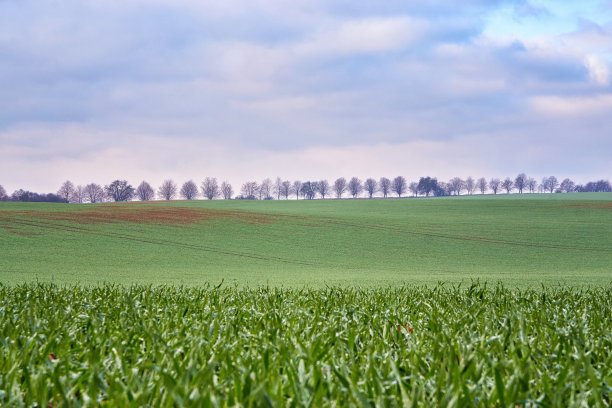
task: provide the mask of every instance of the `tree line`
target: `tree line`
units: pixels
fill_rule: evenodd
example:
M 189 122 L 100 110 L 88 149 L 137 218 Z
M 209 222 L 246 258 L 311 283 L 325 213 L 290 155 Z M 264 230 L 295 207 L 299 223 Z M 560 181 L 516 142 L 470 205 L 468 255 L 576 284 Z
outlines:
M 56 193 L 40 194 L 20 189 L 9 196 L 0 184 L 0 201 L 7 201 L 98 203 L 108 201 L 155 200 L 172 200 L 176 199 L 193 200 L 200 198 L 211 200 L 216 199 L 243 199 L 250 200 L 295 199 L 357 198 L 392 197 L 402 198 L 408 195 L 430 197 L 467 195 L 493 193 L 561 193 L 584 192 L 612 192 L 612 187 L 609 181 L 603 179 L 580 185 L 567 178 L 559 182 L 555 176 L 543 177 L 540 182 L 520 172 L 514 179 L 508 177 L 504 179 L 492 178 L 488 180 L 483 177 L 476 179 L 469 177 L 465 180 L 455 176 L 446 182 L 430 177 L 422 177 L 417 181 L 409 183 L 403 175 L 391 179 L 384 177 L 377 179 L 369 178 L 363 181 L 355 176 L 348 180 L 342 176 L 331 183 L 326 180 L 312 181 L 294 181 L 266 178 L 262 182 L 252 181 L 245 182 L 241 187 L 239 194 L 235 195 L 232 185 L 224 180 L 220 185 L 215 177 L 206 177 L 199 186 L 191 179 L 180 186 L 168 178 L 155 190 L 147 181 L 143 181 L 135 188 L 125 180 L 115 180 L 104 186 L 94 183 L 76 186 L 70 181 L 64 182 Z

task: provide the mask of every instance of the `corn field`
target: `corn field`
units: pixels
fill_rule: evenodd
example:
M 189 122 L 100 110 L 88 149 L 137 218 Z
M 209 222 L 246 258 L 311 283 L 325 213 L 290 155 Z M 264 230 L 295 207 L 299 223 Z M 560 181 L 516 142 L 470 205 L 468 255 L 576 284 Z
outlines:
M 425 406 L 492 407 L 536 407 L 609 406 L 612 392 L 612 287 L 586 289 L 554 288 L 520 290 L 474 284 L 468 287 L 406 287 L 373 289 L 345 288 L 308 289 L 207 287 L 201 288 L 107 285 L 87 287 L 46 284 L 0 285 L 0 406 L 219 407 L 233 406 L 320 407 L 362 406 L 367 407 Z

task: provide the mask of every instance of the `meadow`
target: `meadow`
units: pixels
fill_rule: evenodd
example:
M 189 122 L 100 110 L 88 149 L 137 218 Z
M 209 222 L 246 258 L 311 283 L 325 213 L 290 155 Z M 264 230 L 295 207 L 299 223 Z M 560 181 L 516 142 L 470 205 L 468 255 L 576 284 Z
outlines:
M 0 203 L 0 406 L 112 406 L 213 407 L 246 406 L 320 407 L 360 406 L 553 407 L 610 406 L 612 382 L 612 194 L 553 194 L 422 199 L 291 201 L 194 201 L 107 203 L 92 205 Z
M 475 279 L 492 284 L 501 283 L 515 287 L 538 287 L 542 285 L 599 285 L 612 283 L 612 193 L 506 195 L 424 199 L 277 201 L 190 201 L 110 203 L 77 205 L 69 204 L 0 203 L 0 281 L 7 283 L 41 282 L 95 284 L 101 283 L 198 285 L 222 282 L 242 286 L 323 287 L 327 285 L 382 286 L 407 284 L 468 283 Z

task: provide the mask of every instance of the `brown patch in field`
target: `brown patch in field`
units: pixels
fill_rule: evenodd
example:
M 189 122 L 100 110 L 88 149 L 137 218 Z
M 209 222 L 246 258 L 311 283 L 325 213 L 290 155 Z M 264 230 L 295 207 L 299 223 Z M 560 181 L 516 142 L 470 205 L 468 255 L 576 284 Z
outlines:
M 611 209 L 612 209 L 612 203 L 607 202 L 605 203 L 585 203 L 567 204 L 566 206 L 570 207 L 589 208 Z
M 233 210 L 223 210 L 167 206 L 135 205 L 122 206 L 110 205 L 102 205 L 94 207 L 69 211 L 46 212 L 42 211 L 7 211 L 0 213 L 0 218 L 9 219 L 16 217 L 22 217 L 71 222 L 81 224 L 119 223 L 124 222 L 138 224 L 184 225 L 193 224 L 206 221 L 225 220 L 258 224 L 269 224 L 281 218 L 287 218 L 287 216 L 271 215 Z

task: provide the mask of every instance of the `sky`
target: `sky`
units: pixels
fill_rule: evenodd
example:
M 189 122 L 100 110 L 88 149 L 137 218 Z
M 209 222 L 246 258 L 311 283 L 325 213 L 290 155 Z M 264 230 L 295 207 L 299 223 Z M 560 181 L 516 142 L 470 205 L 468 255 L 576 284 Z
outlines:
M 104 185 L 115 179 L 126 179 L 135 186 L 145 179 L 155 187 L 168 177 L 178 183 L 211 177 L 232 182 L 236 191 L 244 181 L 274 178 L 308 180 L 405 176 L 410 182 L 427 175 L 444 181 L 454 177 L 515 177 L 520 171 L 539 180 L 543 176 L 569 177 L 578 183 L 598 179 L 612 179 L 612 0 L 551 1 L 433 0 L 427 2 L 408 0 L 102 0 L 0 0 L 0 184 L 10 193 L 19 188 L 40 192 L 55 192 L 67 178 L 76 185 L 94 182 Z

